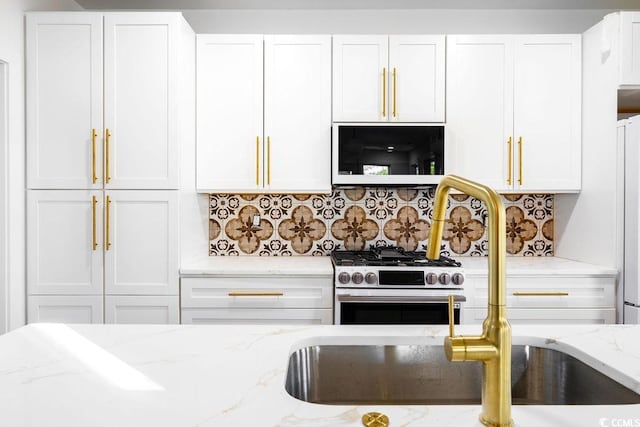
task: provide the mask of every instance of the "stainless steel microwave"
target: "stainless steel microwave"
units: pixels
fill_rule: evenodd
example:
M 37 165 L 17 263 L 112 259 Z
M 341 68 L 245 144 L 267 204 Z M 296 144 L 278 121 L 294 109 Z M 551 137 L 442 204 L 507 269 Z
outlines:
M 332 184 L 337 185 L 412 185 L 437 184 L 446 172 L 445 167 L 445 130 L 443 125 L 415 124 L 357 123 L 334 123 L 332 139 Z

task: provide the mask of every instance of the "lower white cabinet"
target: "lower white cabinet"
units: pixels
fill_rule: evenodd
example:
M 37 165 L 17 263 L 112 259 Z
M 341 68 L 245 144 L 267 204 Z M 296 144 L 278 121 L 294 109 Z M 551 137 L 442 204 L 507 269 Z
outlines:
M 530 274 L 532 275 L 507 275 L 507 318 L 511 324 L 611 324 L 616 322 L 615 293 L 615 276 L 599 276 L 574 274 L 556 275 Z M 464 308 L 464 323 L 481 323 L 486 318 L 488 301 L 488 276 L 476 275 L 466 277 L 465 286 L 467 301 Z
M 182 324 L 259 324 L 263 325 L 270 324 L 289 324 L 298 325 L 329 324 L 333 324 L 333 309 L 254 309 L 242 308 L 222 309 L 204 308 L 196 309 L 182 308 Z
M 179 262 L 178 209 L 178 191 L 150 190 L 27 190 L 27 285 L 29 313 L 28 321 L 54 321 L 79 323 L 126 322 L 145 323 L 177 323 L 179 318 L 178 303 Z M 107 299 L 107 311 L 103 314 L 103 298 Z M 108 306 L 113 301 L 117 306 Z
M 242 276 L 182 277 L 181 282 L 181 303 L 182 323 L 239 324 L 333 324 L 333 280 L 331 276 L 287 276 L 271 275 L 269 276 Z
M 103 300 L 102 296 L 66 296 L 50 295 L 44 296 L 39 295 L 28 297 L 27 310 L 27 323 L 45 322 L 58 323 L 82 323 L 86 324 L 95 323 L 102 323 L 103 317 Z
M 112 324 L 179 324 L 178 296 L 105 296 L 105 323 Z

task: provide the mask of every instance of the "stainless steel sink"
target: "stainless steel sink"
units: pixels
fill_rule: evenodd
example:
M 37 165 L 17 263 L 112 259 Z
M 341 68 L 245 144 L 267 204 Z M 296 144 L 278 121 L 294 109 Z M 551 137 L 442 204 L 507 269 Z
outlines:
M 303 348 L 291 354 L 288 365 L 285 389 L 292 397 L 308 402 L 326 404 L 442 405 L 451 404 L 479 404 L 481 400 L 481 365 L 477 363 L 452 363 L 445 358 L 443 346 L 427 345 L 390 345 L 386 346 L 364 345 L 320 345 Z M 588 405 L 640 403 L 640 395 L 594 369 L 577 359 L 563 352 L 534 346 L 514 345 L 512 349 L 512 388 L 513 404 L 526 405 Z

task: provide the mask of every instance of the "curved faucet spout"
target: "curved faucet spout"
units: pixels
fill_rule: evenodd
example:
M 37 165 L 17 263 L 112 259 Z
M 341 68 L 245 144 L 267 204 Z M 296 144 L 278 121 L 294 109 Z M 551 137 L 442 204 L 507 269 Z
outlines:
M 511 329 L 506 317 L 506 281 L 505 277 L 506 245 L 506 219 L 505 210 L 499 195 L 491 188 L 455 175 L 447 175 L 441 181 L 436 190 L 430 235 L 426 258 L 437 260 L 440 256 L 440 247 L 444 228 L 449 191 L 453 189 L 463 192 L 484 202 L 487 209 L 488 261 L 488 314 L 484 321 L 482 334 L 478 336 L 456 336 L 452 334 L 445 339 L 445 353 L 450 361 L 479 361 L 483 363 L 482 410 L 480 421 L 487 426 L 512 426 L 511 411 Z

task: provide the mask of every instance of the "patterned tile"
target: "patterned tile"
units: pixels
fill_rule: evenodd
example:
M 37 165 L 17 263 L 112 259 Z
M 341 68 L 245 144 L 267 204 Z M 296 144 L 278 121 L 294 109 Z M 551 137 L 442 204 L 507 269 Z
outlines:
M 361 250 L 374 246 L 398 245 L 408 250 L 425 250 L 428 239 L 435 191 L 434 187 L 414 188 L 356 187 L 349 189 L 335 189 L 331 195 L 296 195 L 278 194 L 242 195 L 210 194 L 209 225 L 210 256 L 252 255 L 273 256 L 306 255 L 325 256 L 335 249 Z M 554 252 L 554 199 L 553 195 L 535 194 L 512 194 L 502 196 L 507 215 L 507 256 L 552 256 Z M 442 254 L 457 256 L 486 256 L 488 248 L 486 232 L 486 208 L 480 200 L 461 194 L 449 196 Z M 256 215 L 260 215 L 260 224 L 255 226 L 252 219 Z
M 280 221 L 277 229 L 280 240 L 287 241 L 296 254 L 304 255 L 309 253 L 313 248 L 316 241 L 321 240 L 326 236 L 327 228 L 325 222 L 318 218 L 314 218 L 313 211 L 308 207 L 304 205 L 299 205 L 294 208 L 290 216 Z

